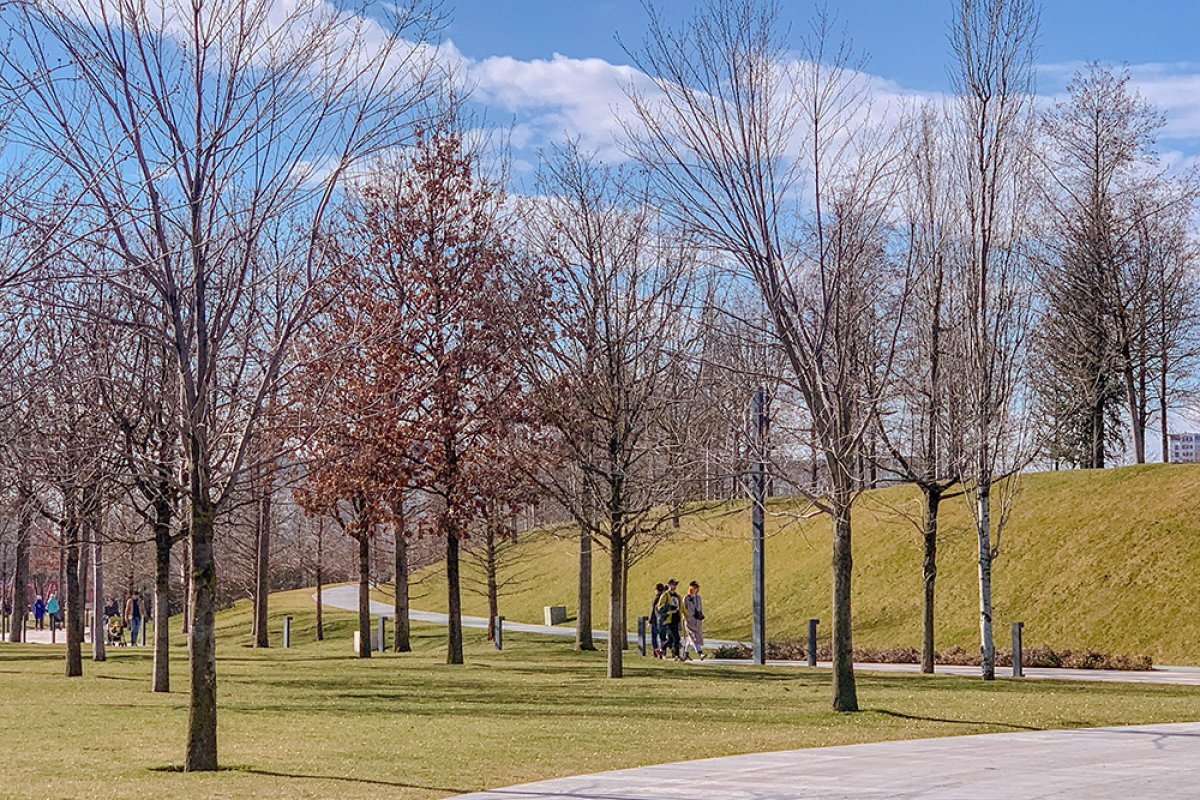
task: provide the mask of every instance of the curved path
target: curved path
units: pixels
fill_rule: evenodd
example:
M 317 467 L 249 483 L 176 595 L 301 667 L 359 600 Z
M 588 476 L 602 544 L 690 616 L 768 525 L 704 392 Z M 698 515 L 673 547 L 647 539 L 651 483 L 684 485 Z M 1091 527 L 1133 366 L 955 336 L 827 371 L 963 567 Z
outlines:
M 554 780 L 460 796 L 462 800 L 879 800 L 890 797 L 911 800 L 1038 800 L 1154 798 L 1158 800 L 1194 800 L 1200 792 L 1200 722 L 1183 724 L 981 735 L 808 749 L 676 763 Z
M 1184 667 L 1156 667 L 1150 671 L 1138 672 L 1130 671 L 1033 668 L 1027 667 L 1024 674 L 1030 678 L 1099 682 L 1150 683 L 1200 686 L 1200 669 Z M 323 589 L 323 602 L 327 605 L 342 610 L 357 611 L 358 605 L 357 585 L 338 585 Z M 574 628 L 522 623 L 505 620 L 504 631 L 571 638 L 575 636 Z M 855 668 L 867 671 L 886 672 L 919 673 L 919 664 L 856 663 Z M 422 611 L 410 611 L 411 621 L 445 626 L 449 620 L 446 614 Z M 979 668 L 941 665 L 937 667 L 938 674 L 974 677 L 979 674 Z M 370 610 L 372 615 L 391 618 L 394 614 L 392 605 L 372 600 Z M 488 623 L 484 617 L 463 616 L 463 626 L 469 628 L 487 629 Z M 750 661 L 711 659 L 703 662 L 694 662 L 700 665 L 749 666 Z M 770 661 L 769 666 L 804 667 L 803 662 L 787 661 Z M 707 639 L 706 645 L 719 646 L 738 644 L 728 640 Z M 594 639 L 607 641 L 607 630 L 593 630 Z M 999 668 L 998 675 L 1011 676 L 1011 669 Z M 829 668 L 829 662 L 821 662 L 819 668 Z M 636 641 L 636 633 L 630 632 L 631 641 Z
M 336 609 L 358 612 L 358 588 L 356 584 L 331 586 L 323 589 L 323 603 Z M 575 626 L 549 626 L 504 620 L 504 633 L 515 632 L 571 638 L 575 637 Z M 409 615 L 411 621 L 442 625 L 448 624 L 448 615 L 444 613 L 410 610 Z M 392 605 L 372 599 L 370 603 L 370 615 L 392 618 L 395 610 Z M 485 618 L 463 615 L 462 620 L 463 627 L 470 628 L 487 629 L 489 621 Z M 714 646 L 734 645 L 738 643 L 727 640 L 706 640 L 706 644 Z M 608 630 L 593 630 L 593 638 L 604 641 L 608 638 Z M 636 633 L 630 631 L 631 641 L 636 641 Z

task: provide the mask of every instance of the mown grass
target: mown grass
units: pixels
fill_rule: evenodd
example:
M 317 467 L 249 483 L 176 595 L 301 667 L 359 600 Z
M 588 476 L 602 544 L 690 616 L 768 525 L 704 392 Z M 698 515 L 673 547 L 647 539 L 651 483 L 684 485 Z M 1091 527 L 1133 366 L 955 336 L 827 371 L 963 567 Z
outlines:
M 630 656 L 627 680 L 605 680 L 603 653 L 575 654 L 567 641 L 510 635 L 501 654 L 482 641 L 482 631 L 467 631 L 467 666 L 445 666 L 442 628 L 416 626 L 416 653 L 360 660 L 350 656 L 351 614 L 329 612 L 326 642 L 313 642 L 314 617 L 307 590 L 272 597 L 272 635 L 278 645 L 282 614 L 294 614 L 294 649 L 249 649 L 249 611 L 244 604 L 220 615 L 220 754 L 225 770 L 211 775 L 179 772 L 187 717 L 185 651 L 174 651 L 174 693 L 160 696 L 149 692 L 150 659 L 147 651 L 115 649 L 104 664 L 85 663 L 85 678 L 63 679 L 61 646 L 0 646 L 0 798 L 255 798 L 432 798 L 555 776 L 736 753 L 906 738 L 1046 728 L 1200 720 L 1200 688 L 1003 681 L 988 685 L 964 678 L 860 674 L 860 714 L 839 715 L 829 711 L 829 675 L 797 668 L 678 666 Z
M 1200 571 L 1200 465 L 1141 465 L 1109 470 L 1047 472 L 1022 476 L 1018 499 L 1000 541 L 1001 552 L 995 564 L 995 617 L 1000 646 L 1005 645 L 1009 622 L 1025 621 L 1026 644 L 1152 656 L 1156 663 L 1200 664 L 1200 616 L 1194 612 L 1195 585 Z M 921 543 L 914 521 L 920 517 L 919 497 L 909 486 L 864 493 L 854 512 L 854 633 L 856 645 L 875 648 L 920 647 Z M 631 572 L 631 618 L 647 612 L 653 583 L 671 577 L 702 582 L 709 635 L 746 640 L 749 636 L 750 580 L 749 513 L 745 503 L 730 503 L 683 518 L 680 529 Z M 791 499 L 777 499 L 770 504 L 767 547 L 768 637 L 802 639 L 808 617 L 820 618 L 827 634 L 830 603 L 830 541 L 828 520 Z M 965 498 L 943 501 L 937 601 L 938 647 L 978 648 L 976 545 Z M 542 606 L 559 603 L 575 613 L 576 540 L 571 530 L 560 536 L 537 534 L 522 544 L 521 580 L 501 601 L 501 613 L 513 620 L 541 622 Z M 417 609 L 444 610 L 442 579 L 435 566 L 421 575 L 412 600 Z M 608 570 L 604 552 L 596 552 L 594 612 L 597 627 L 605 626 Z M 485 616 L 487 607 L 480 595 L 465 595 L 465 613 Z M 478 571 L 467 566 L 465 581 L 478 583 Z

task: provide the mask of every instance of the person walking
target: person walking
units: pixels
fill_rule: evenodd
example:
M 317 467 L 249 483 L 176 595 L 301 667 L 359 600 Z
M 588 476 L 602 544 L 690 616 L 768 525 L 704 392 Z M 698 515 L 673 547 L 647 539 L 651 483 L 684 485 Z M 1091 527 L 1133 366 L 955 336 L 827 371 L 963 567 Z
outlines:
M 46 611 L 46 603 L 40 593 L 35 596 L 33 607 L 33 613 L 35 621 L 35 630 L 42 630 L 44 625 L 44 619 Z
M 651 632 L 653 658 L 663 658 L 663 650 L 664 636 L 658 608 L 659 601 L 666 590 L 665 584 L 657 583 L 649 617 Z
M 664 658 L 669 650 L 676 660 L 682 660 L 680 637 L 680 626 L 681 604 L 680 598 L 677 592 L 678 581 L 671 579 L 667 583 L 667 590 L 662 593 L 657 605 L 660 619 L 663 626 L 664 639 L 663 644 Z
M 687 645 L 684 652 L 684 659 L 690 658 L 690 652 L 694 649 L 698 658 L 703 660 L 705 656 L 703 650 L 704 641 L 703 634 L 703 622 L 704 618 L 699 583 L 693 580 L 689 584 L 688 592 L 683 601 L 684 620 L 687 636 Z
M 58 616 L 61 610 L 61 606 L 55 592 L 51 592 L 45 604 L 45 612 L 48 616 L 52 631 L 56 631 L 58 627 Z
M 130 643 L 132 647 L 138 645 L 138 636 L 142 620 L 141 603 L 137 593 L 131 590 L 125 606 L 124 615 L 124 621 L 130 630 Z

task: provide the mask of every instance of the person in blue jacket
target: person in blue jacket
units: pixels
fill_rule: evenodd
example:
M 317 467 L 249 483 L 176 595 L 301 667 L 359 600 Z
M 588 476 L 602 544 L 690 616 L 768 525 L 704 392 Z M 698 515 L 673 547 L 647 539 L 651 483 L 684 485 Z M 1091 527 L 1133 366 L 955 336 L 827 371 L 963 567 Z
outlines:
M 40 594 L 37 594 L 33 604 L 33 612 L 35 623 L 35 629 L 39 630 L 43 629 L 44 623 L 44 618 L 46 611 L 46 603 Z

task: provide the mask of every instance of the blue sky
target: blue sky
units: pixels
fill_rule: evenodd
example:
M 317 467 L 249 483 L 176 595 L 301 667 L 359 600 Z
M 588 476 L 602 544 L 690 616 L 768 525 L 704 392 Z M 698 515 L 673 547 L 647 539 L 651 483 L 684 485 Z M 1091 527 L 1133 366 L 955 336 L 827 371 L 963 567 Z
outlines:
M 446 0 L 453 18 L 446 33 L 466 55 L 475 58 L 505 54 L 519 59 L 547 58 L 556 53 L 576 58 L 597 57 L 621 64 L 626 60 L 616 36 L 633 45 L 640 41 L 646 17 L 640 0 Z M 1047 0 L 1042 10 L 1040 61 L 1053 64 L 1097 59 L 1110 62 L 1147 63 L 1200 62 L 1200 4 L 1192 0 Z M 784 13 L 798 29 L 818 7 L 826 6 L 843 21 L 857 45 L 869 54 L 872 71 L 918 89 L 940 89 L 946 87 L 946 42 L 952 0 L 844 0 L 822 4 L 805 0 L 786 0 Z M 669 17 L 682 18 L 703 4 L 689 0 L 667 0 L 659 5 Z
M 469 62 L 477 98 L 493 123 L 515 122 L 514 146 L 518 155 L 528 156 L 538 147 L 570 133 L 603 154 L 613 135 L 612 111 L 622 103 L 622 85 L 638 76 L 622 68 L 630 62 L 620 43 L 636 47 L 642 40 L 647 17 L 640 0 L 445 0 L 451 18 L 444 35 Z M 1052 97 L 1061 91 L 1076 65 L 1089 60 L 1128 65 L 1142 94 L 1166 113 L 1169 121 L 1158 147 L 1173 164 L 1200 162 L 1200 4 L 1193 0 L 1044 0 L 1038 58 L 1040 67 L 1039 94 Z M 945 91 L 948 86 L 948 28 L 953 0 L 834 0 L 823 5 L 809 0 L 783 0 L 784 13 L 797 41 L 815 9 L 826 4 L 846 29 L 857 48 L 868 56 L 867 71 L 878 77 L 897 95 Z M 694 0 L 660 0 L 668 19 L 683 19 L 704 5 Z

